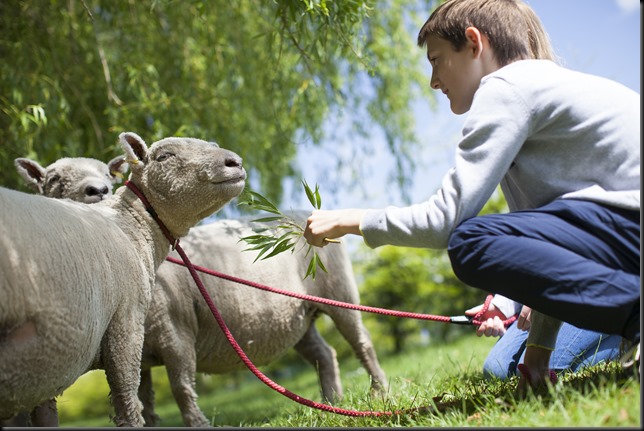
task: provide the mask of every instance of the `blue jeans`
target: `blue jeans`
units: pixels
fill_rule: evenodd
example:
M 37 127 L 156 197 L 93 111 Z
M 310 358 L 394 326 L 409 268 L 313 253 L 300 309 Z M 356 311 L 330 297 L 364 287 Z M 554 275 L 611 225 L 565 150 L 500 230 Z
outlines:
M 556 371 L 568 370 L 573 371 L 585 366 L 595 365 L 600 362 L 614 360 L 619 358 L 621 337 L 616 335 L 607 335 L 592 331 L 580 329 L 567 323 L 563 323 L 559 332 L 554 350 L 551 356 L 549 368 Z M 496 377 L 504 380 L 516 374 L 517 365 L 523 362 L 528 332 L 518 329 L 516 322 L 508 327 L 506 334 L 501 337 L 490 351 L 483 365 L 483 372 L 486 377 Z
M 581 328 L 624 337 L 630 341 L 639 342 L 640 330 L 640 212 L 613 207 L 582 200 L 560 199 L 537 209 L 479 216 L 464 221 L 455 229 L 449 240 L 448 251 L 454 272 L 466 284 L 507 297 L 542 313 Z

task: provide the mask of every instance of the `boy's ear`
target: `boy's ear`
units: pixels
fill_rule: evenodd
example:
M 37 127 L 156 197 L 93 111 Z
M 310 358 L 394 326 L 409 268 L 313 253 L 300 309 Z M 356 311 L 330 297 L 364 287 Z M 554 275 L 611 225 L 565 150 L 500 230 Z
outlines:
M 475 27 L 470 26 L 466 28 L 465 32 L 465 36 L 467 41 L 467 48 L 476 58 L 480 57 L 483 50 L 483 37 L 480 31 Z

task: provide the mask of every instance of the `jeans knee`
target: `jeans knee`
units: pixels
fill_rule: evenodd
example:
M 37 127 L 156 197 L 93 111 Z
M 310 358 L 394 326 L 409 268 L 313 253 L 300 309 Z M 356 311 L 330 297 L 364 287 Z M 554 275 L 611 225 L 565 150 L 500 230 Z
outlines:
M 504 380 L 511 377 L 509 364 L 503 363 L 489 358 L 484 362 L 483 369 L 483 374 L 486 379 L 500 379 Z

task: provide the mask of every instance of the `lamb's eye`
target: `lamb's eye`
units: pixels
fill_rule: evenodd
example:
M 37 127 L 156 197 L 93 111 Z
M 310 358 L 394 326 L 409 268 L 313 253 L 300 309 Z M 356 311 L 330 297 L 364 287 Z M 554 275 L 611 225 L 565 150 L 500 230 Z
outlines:
M 174 154 L 167 152 L 165 152 L 156 157 L 156 161 L 160 162 L 163 161 L 164 161 L 173 156 L 174 156 Z
M 59 181 L 60 180 L 60 176 L 56 174 L 51 176 L 47 179 L 47 184 L 50 185 L 51 185 Z

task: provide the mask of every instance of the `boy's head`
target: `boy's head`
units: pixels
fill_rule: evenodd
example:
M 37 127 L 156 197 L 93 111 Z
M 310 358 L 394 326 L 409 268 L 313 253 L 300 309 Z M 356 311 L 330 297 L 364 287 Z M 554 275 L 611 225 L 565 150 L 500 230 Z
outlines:
M 479 30 L 487 39 L 496 61 L 501 67 L 518 60 L 527 59 L 543 59 L 554 60 L 554 56 L 549 39 L 538 18 L 531 8 L 520 0 L 448 0 L 435 10 L 420 30 L 418 37 L 418 46 L 424 47 L 429 36 L 436 36 L 449 42 L 456 51 L 460 51 L 465 46 L 467 41 L 465 32 L 468 27 L 473 27 Z

